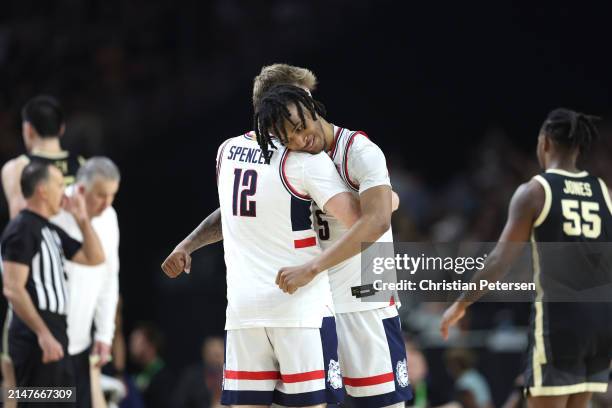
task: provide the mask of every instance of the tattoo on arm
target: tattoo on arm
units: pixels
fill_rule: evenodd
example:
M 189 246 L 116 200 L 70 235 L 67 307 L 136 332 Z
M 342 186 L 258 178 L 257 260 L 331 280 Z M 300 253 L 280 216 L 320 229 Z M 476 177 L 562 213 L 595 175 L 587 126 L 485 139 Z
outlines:
M 186 239 L 179 245 L 182 246 L 190 253 L 204 246 L 212 244 L 223 240 L 220 209 L 218 208 L 202 221 L 194 231 L 188 235 Z

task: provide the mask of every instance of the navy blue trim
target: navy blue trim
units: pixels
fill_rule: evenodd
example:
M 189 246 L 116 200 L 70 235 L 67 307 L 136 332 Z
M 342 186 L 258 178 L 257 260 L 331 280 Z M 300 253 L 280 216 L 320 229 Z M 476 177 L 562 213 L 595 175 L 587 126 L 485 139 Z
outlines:
M 325 376 L 325 387 L 326 402 L 329 404 L 338 404 L 343 402 L 345 394 L 343 386 L 337 389 L 332 388 L 330 384 L 328 371 L 331 360 L 333 360 L 338 364 L 338 342 L 335 319 L 333 316 L 323 317 L 321 329 L 320 330 Z
M 407 398 L 400 392 L 396 391 L 384 394 L 377 395 L 373 396 L 361 397 L 351 397 L 349 403 L 354 406 L 360 408 L 376 408 L 388 406 L 394 404 L 412 399 L 412 394 L 410 386 L 406 387 L 409 391 L 409 397 Z
M 335 158 L 339 149 L 338 148 L 341 140 L 343 136 L 343 134 L 346 129 L 342 128 L 340 128 L 340 131 L 334 147 L 334 151 L 332 156 L 332 160 L 335 160 Z
M 341 166 L 340 173 L 341 177 L 347 186 L 354 191 L 359 192 L 359 189 L 355 187 L 349 179 L 348 175 L 346 171 L 347 167 L 346 166 L 346 162 L 350 145 L 352 140 L 359 132 L 355 131 L 349 135 L 343 150 L 344 151 L 341 162 Z
M 289 194 L 294 197 L 300 200 L 310 203 L 313 200 L 307 196 L 300 196 L 293 192 L 289 184 L 288 180 L 285 179 L 284 168 L 284 163 L 286 155 L 290 153 L 289 149 L 285 149 L 281 156 L 279 164 L 279 176 L 284 187 Z
M 299 231 L 310 230 L 312 229 L 311 214 L 311 202 L 300 199 L 292 195 L 291 198 L 291 207 L 290 212 L 292 231 Z
M 412 389 L 410 382 L 406 387 L 401 387 L 398 382 L 397 375 L 397 364 L 401 361 L 407 361 L 405 346 L 402 334 L 399 316 L 383 319 L 383 327 L 384 327 L 390 352 L 390 356 L 392 364 L 392 368 L 394 373 L 395 393 L 397 400 L 388 404 L 378 405 L 379 406 L 383 406 L 402 401 L 412 400 L 413 396 Z
M 221 405 L 272 405 L 274 391 L 246 391 L 224 390 L 223 389 L 221 397 Z
M 288 407 L 302 407 L 316 405 L 321 404 L 326 402 L 326 394 L 325 390 L 320 390 L 309 392 L 300 393 L 292 394 L 288 394 L 275 390 L 273 399 L 274 403 Z

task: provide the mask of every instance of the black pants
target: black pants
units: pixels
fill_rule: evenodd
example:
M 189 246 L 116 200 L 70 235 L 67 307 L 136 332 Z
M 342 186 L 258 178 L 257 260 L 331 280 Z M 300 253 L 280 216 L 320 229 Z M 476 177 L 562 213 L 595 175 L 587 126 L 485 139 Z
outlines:
M 76 386 L 76 407 L 81 408 L 91 408 L 92 403 L 91 396 L 90 360 L 90 350 L 88 347 L 86 350 L 78 354 L 69 356 L 73 364 Z
M 59 361 L 43 364 L 42 361 L 42 351 L 38 345 L 36 337 L 29 341 L 23 338 L 16 338 L 13 336 L 9 338 L 9 348 L 15 371 L 16 383 L 17 387 L 74 387 L 74 376 L 72 363 L 67 355 Z M 52 403 L 46 402 L 43 406 L 50 407 L 66 408 L 75 405 L 68 403 Z M 39 408 L 42 404 L 38 402 L 19 402 L 18 407 L 34 407 Z
M 58 361 L 44 364 L 42 360 L 42 351 L 38 343 L 37 336 L 18 319 L 14 319 L 9 330 L 8 350 L 14 366 L 17 387 L 75 387 L 73 366 L 67 354 L 67 345 L 68 341 L 66 333 L 65 318 L 48 318 L 40 313 L 55 338 L 62 344 L 64 351 L 64 358 Z M 70 403 L 43 403 L 37 402 L 31 403 L 19 402 L 18 407 L 52 407 L 67 408 L 75 405 Z

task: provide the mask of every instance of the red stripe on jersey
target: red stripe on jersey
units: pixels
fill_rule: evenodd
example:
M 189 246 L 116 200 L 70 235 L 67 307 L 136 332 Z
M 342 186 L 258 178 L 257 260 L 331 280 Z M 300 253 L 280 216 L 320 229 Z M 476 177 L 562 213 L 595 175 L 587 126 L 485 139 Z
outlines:
M 311 237 L 302 239 L 296 240 L 294 240 L 294 248 L 298 249 L 303 248 L 309 247 L 316 246 L 316 237 Z
M 391 306 L 395 305 L 395 301 L 394 296 L 391 296 L 389 304 L 389 306 Z
M 302 382 L 320 379 L 325 379 L 325 374 L 324 370 L 318 370 L 316 371 L 306 372 L 302 373 L 290 374 L 281 374 L 281 378 L 284 383 L 293 383 Z
M 288 155 L 289 157 L 290 152 L 287 148 L 284 153 L 281 164 L 281 173 L 285 186 L 289 189 L 291 193 L 300 198 L 304 200 L 310 200 L 311 198 L 307 195 L 302 194 L 298 192 L 291 186 L 286 176 L 285 169 L 285 165 Z
M 250 380 L 277 380 L 281 378 L 280 372 L 276 371 L 241 371 L 225 370 L 225 379 Z
M 359 387 L 375 385 L 393 381 L 395 380 L 393 372 L 389 372 L 391 373 L 387 373 L 375 376 L 368 377 L 354 378 L 343 377 L 344 383 L 346 385 L 355 387 Z
M 356 190 L 360 189 L 359 188 L 359 185 L 355 184 L 350 178 L 348 171 L 348 162 L 349 150 L 354 140 L 357 135 L 362 135 L 369 139 L 369 138 L 365 132 L 360 131 L 356 131 L 350 138 L 348 142 L 345 150 L 344 165 L 344 171 L 346 178 L 347 182 Z
M 337 144 L 339 136 L 343 129 L 339 127 L 338 126 L 331 148 L 330 146 L 329 156 L 332 157 L 335 155 L 335 151 L 337 147 Z

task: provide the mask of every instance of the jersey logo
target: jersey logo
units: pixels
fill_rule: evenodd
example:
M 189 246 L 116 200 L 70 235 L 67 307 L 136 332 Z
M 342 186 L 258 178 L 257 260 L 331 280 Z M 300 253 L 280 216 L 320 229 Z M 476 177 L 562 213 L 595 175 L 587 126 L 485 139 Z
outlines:
M 332 359 L 330 359 L 328 370 L 328 378 L 327 380 L 333 389 L 338 389 L 342 387 L 342 378 L 340 369 L 339 362 Z
M 406 358 L 402 360 L 397 362 L 396 369 L 396 378 L 398 383 L 400 387 L 404 388 L 408 386 L 409 382 L 408 375 Z

